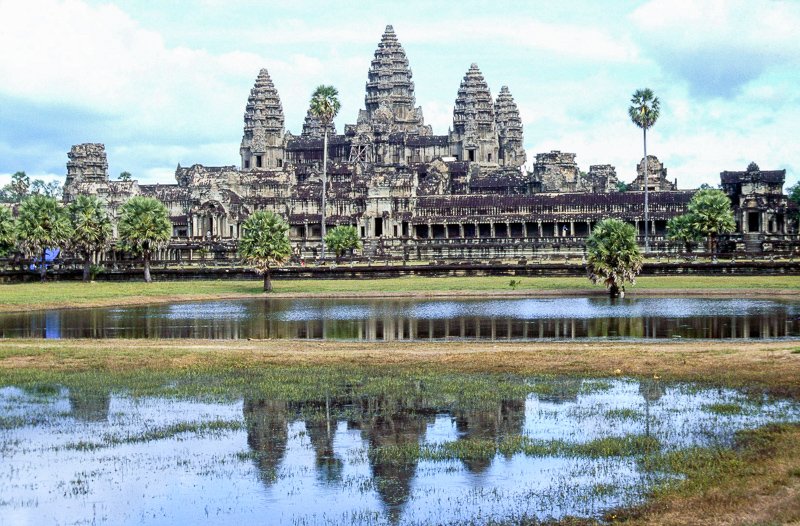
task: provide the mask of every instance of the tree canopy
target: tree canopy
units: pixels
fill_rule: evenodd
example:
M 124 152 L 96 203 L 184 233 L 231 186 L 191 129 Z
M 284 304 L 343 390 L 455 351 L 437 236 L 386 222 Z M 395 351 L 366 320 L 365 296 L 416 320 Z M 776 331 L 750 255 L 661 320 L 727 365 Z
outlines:
M 640 89 L 635 91 L 630 101 L 631 103 L 628 112 L 631 119 L 637 126 L 645 130 L 651 128 L 657 120 L 660 114 L 660 101 L 650 88 Z
M 613 218 L 601 221 L 595 225 L 590 236 L 587 241 L 587 271 L 589 279 L 594 283 L 603 283 L 608 289 L 611 296 L 618 296 L 624 293 L 624 285 L 625 281 L 635 284 L 635 278 L 641 270 L 643 259 L 636 241 L 636 234 L 633 226 Z
M 327 130 L 327 126 L 336 116 L 340 110 L 341 104 L 338 98 L 338 90 L 332 86 L 320 85 L 315 90 L 312 95 L 310 102 L 310 110 L 313 115 L 320 120 L 325 130 Z
M 341 225 L 332 229 L 326 234 L 325 241 L 326 246 L 335 252 L 336 256 L 340 257 L 347 252 L 360 248 L 362 244 L 357 230 L 355 226 L 347 225 Z
M 92 258 L 96 252 L 105 247 L 109 242 L 112 235 L 112 226 L 104 207 L 97 197 L 93 196 L 79 195 L 76 200 L 69 205 L 68 211 L 73 231 L 72 244 L 76 251 L 80 253 L 84 260 L 83 280 L 88 282 Z
M 244 261 L 258 273 L 264 275 L 264 292 L 272 291 L 271 274 L 271 268 L 281 265 L 291 256 L 291 246 L 288 236 L 289 225 L 279 216 L 269 211 L 257 211 L 248 217 L 243 226 L 244 233 L 239 243 L 239 251 Z
M 702 237 L 695 227 L 695 218 L 690 214 L 685 214 L 671 218 L 668 222 L 666 227 L 668 232 L 668 239 L 682 243 L 687 253 L 691 251 L 691 242 L 697 241 Z
M 795 218 L 800 217 L 800 181 L 787 189 L 788 199 L 798 206 L 798 212 L 796 212 Z
M 716 249 L 717 238 L 721 234 L 733 232 L 736 226 L 729 197 L 722 191 L 717 189 L 700 189 L 692 198 L 688 206 L 689 214 L 692 219 L 693 228 L 701 235 L 708 238 L 708 251 L 713 253 Z
M 28 191 L 30 187 L 30 179 L 24 171 L 18 171 L 12 175 L 11 182 L 5 185 L 0 192 L 0 199 L 2 202 L 13 203 L 19 203 L 28 195 Z
M 132 198 L 122 206 L 118 226 L 118 231 L 122 248 L 137 254 L 141 254 L 144 262 L 144 276 L 146 282 L 151 282 L 150 269 L 150 263 L 153 250 L 159 246 L 168 242 L 172 233 L 172 227 L 166 207 L 159 200 L 149 197 L 136 196 Z
M 0 205 L 0 256 L 4 256 L 13 249 L 16 239 L 16 233 L 15 222 L 10 208 Z
M 21 247 L 35 256 L 41 256 L 40 276 L 43 282 L 46 278 L 45 254 L 47 249 L 59 248 L 68 242 L 72 234 L 71 226 L 65 209 L 56 199 L 39 194 L 34 194 L 24 199 L 20 206 L 17 221 L 17 234 Z

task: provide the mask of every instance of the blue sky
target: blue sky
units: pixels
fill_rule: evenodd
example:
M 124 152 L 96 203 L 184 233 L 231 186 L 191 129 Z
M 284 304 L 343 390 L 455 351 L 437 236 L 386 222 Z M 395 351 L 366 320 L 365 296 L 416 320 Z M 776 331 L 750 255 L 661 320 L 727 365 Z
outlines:
M 386 24 L 392 24 L 411 61 L 417 101 L 436 134 L 447 133 L 458 85 L 472 62 L 478 63 L 494 96 L 507 84 L 520 107 L 529 164 L 537 153 L 555 149 L 574 152 L 583 171 L 593 164 L 614 164 L 621 180 L 631 181 L 642 154 L 641 133 L 626 116 L 630 97 L 637 88 L 651 87 L 662 102 L 662 116 L 648 135 L 648 151 L 658 156 L 682 189 L 718 183 L 720 170 L 742 170 L 753 160 L 765 169 L 787 168 L 787 184 L 797 182 L 800 167 L 800 2 L 762 1 L 702 1 L 534 2 L 473 1 L 335 2 L 295 0 L 291 2 L 176 1 L 0 0 L 0 175 L 0 185 L 19 169 L 34 177 L 63 180 L 69 147 L 80 142 L 105 142 L 112 176 L 127 170 L 142 183 L 173 183 L 176 164 L 237 165 L 246 99 L 260 68 L 267 67 L 283 101 L 287 130 L 299 134 L 311 91 L 321 83 L 336 85 L 343 101 L 336 127 L 354 122 L 362 103 L 369 62 Z

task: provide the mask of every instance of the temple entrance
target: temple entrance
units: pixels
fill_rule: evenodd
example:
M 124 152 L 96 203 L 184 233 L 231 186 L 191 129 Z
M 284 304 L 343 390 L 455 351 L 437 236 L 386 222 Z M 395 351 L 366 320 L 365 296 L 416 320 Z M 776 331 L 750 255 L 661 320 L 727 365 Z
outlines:
M 759 212 L 748 212 L 747 217 L 748 215 L 748 232 L 752 232 L 754 233 L 760 231 L 759 224 Z
M 375 218 L 374 229 L 374 237 L 381 237 L 383 234 L 383 223 L 382 218 Z

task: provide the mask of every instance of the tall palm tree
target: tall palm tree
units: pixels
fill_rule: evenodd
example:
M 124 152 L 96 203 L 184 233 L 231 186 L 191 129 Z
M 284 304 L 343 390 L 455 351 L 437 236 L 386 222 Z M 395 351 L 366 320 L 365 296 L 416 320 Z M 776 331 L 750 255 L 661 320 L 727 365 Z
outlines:
M 141 255 L 144 263 L 144 277 L 146 282 L 151 282 L 150 267 L 151 255 L 155 248 L 168 242 L 172 233 L 172 227 L 166 207 L 157 199 L 150 197 L 137 196 L 132 198 L 122 206 L 118 228 L 119 234 L 123 247 Z
M 628 110 L 631 120 L 643 130 L 644 158 L 644 184 L 645 190 L 644 213 L 644 220 L 645 232 L 644 236 L 645 246 L 645 252 L 649 251 L 649 212 L 648 191 L 649 161 L 647 155 L 647 129 L 654 125 L 659 116 L 660 108 L 660 104 L 659 100 L 649 88 L 641 89 L 635 91 L 631 99 L 631 105 Z
M 324 130 L 323 151 L 322 193 L 321 202 L 321 236 L 322 240 L 321 257 L 324 260 L 325 254 L 326 218 L 325 216 L 326 202 L 327 170 L 328 144 L 328 131 L 330 124 L 338 113 L 341 105 L 338 99 L 338 91 L 334 86 L 319 85 L 313 93 L 310 103 L 310 111 L 320 122 Z
M 65 210 L 61 204 L 54 198 L 39 194 L 35 194 L 24 199 L 20 207 L 17 222 L 17 234 L 22 246 L 34 255 L 41 254 L 40 276 L 43 283 L 46 279 L 46 250 L 57 248 L 68 242 L 72 234 L 70 222 Z
M 73 229 L 72 244 L 84 259 L 83 282 L 89 281 L 92 256 L 107 245 L 112 235 L 112 228 L 110 220 L 102 204 L 96 196 L 79 195 L 76 200 L 69 205 L 68 210 L 71 223 Z

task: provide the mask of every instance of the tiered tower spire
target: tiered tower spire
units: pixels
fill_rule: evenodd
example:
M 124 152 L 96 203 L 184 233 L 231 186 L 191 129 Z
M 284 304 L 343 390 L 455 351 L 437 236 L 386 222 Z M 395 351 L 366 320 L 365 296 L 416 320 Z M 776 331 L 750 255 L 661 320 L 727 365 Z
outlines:
M 425 134 L 430 134 L 430 129 L 425 127 L 421 108 L 415 108 L 414 85 L 408 59 L 402 46 L 399 42 L 392 26 L 387 25 L 370 66 L 366 86 L 365 109 L 359 113 L 358 125 L 375 124 L 389 127 L 391 131 L 400 131 Z
M 518 108 L 507 86 L 503 86 L 494 104 L 494 110 L 500 145 L 499 155 L 501 164 L 515 167 L 523 165 L 527 159 L 523 144 L 523 128 Z
M 284 116 L 280 98 L 266 69 L 261 69 L 248 98 L 244 118 L 244 133 L 240 150 L 243 169 L 255 169 L 282 166 L 282 143 L 284 131 Z
M 312 138 L 323 138 L 324 127 L 318 118 L 312 114 L 310 109 L 309 109 L 303 123 L 301 136 Z M 328 136 L 330 137 L 336 134 L 335 122 L 330 122 L 327 127 L 328 129 Z
M 490 90 L 477 65 L 473 62 L 462 80 L 455 103 L 453 122 L 453 135 L 456 142 L 460 142 L 460 151 L 455 152 L 462 160 L 497 163 L 499 146 L 495 120 L 494 105 Z

